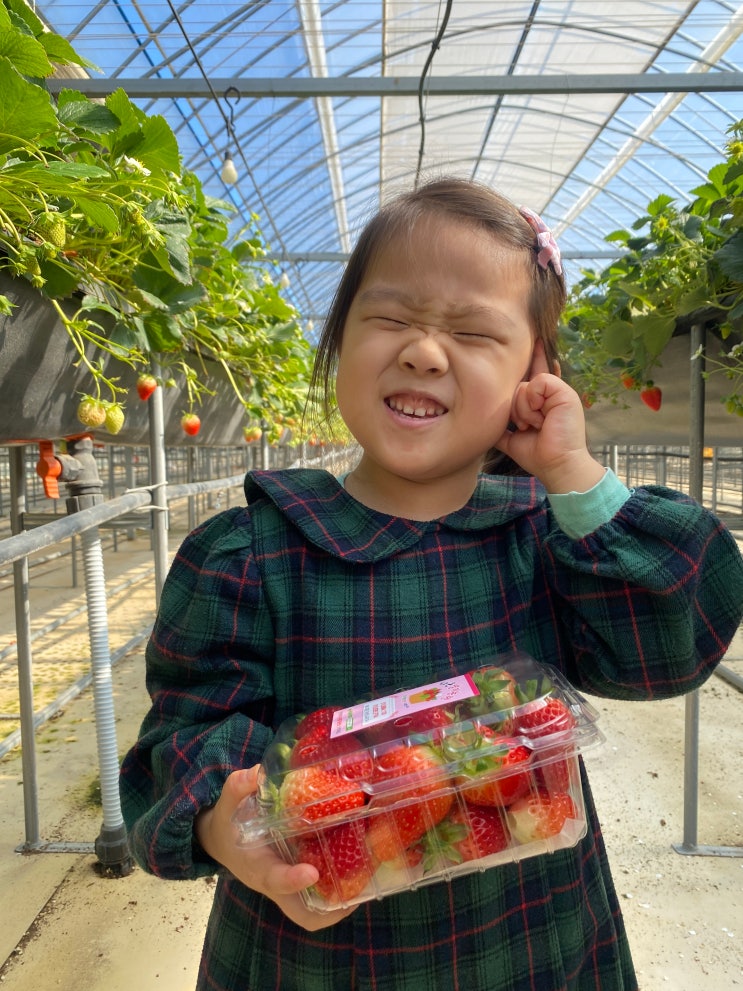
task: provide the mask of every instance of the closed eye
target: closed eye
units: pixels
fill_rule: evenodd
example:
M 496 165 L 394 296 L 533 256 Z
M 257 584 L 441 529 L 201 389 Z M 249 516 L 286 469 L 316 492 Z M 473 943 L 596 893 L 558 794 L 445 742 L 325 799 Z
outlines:
M 495 341 L 496 339 L 492 333 L 480 333 L 472 331 L 455 331 L 453 336 L 458 339 L 466 339 L 488 341 Z
M 397 328 L 403 328 L 410 325 L 407 321 L 397 319 L 390 316 L 378 315 L 372 318 L 373 319 L 381 324 L 390 325 Z

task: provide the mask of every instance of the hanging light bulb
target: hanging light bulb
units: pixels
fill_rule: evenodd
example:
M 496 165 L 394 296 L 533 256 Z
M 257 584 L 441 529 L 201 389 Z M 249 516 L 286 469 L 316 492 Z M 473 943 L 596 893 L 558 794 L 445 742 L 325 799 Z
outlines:
M 280 288 L 285 289 L 289 287 L 291 283 L 291 280 L 286 272 L 282 272 L 279 280 L 279 284 Z
M 229 146 L 237 142 L 234 127 L 234 105 L 240 100 L 240 92 L 234 87 L 230 87 L 225 91 L 224 98 L 225 102 L 229 110 L 229 119 L 225 118 L 227 126 L 227 147 L 220 175 L 223 182 L 228 185 L 236 183 L 239 177 Z
M 225 156 L 220 175 L 223 182 L 229 185 L 236 183 L 238 179 L 238 173 L 230 152 L 228 151 Z

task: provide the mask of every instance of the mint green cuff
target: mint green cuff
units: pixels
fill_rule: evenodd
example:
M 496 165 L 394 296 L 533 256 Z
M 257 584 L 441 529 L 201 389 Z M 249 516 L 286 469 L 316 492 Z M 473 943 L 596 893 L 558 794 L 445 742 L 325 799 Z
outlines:
M 558 494 L 547 494 L 557 524 L 564 533 L 575 539 L 580 539 L 610 520 L 619 510 L 631 494 L 630 490 L 620 481 L 611 469 L 606 468 L 603 478 L 586 492 L 573 492 Z

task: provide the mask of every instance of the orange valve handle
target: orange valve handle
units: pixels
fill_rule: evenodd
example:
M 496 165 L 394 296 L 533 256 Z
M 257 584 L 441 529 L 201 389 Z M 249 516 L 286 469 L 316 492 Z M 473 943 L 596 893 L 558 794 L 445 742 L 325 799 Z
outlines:
M 36 465 L 36 472 L 43 480 L 44 491 L 47 498 L 56 499 L 60 498 L 58 479 L 62 472 L 62 465 L 54 454 L 54 444 L 50 441 L 39 441 L 39 459 Z

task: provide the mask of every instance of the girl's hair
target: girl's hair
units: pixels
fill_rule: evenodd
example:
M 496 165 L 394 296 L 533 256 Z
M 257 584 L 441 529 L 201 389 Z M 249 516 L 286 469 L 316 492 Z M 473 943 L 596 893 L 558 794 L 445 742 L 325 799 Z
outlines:
M 564 280 L 549 264 L 545 269 L 537 263 L 537 238 L 534 230 L 511 201 L 482 184 L 462 178 L 442 178 L 431 181 L 412 191 L 398 195 L 380 210 L 365 226 L 350 256 L 336 292 L 317 347 L 310 392 L 312 397 L 319 400 L 329 421 L 335 412 L 333 385 L 346 319 L 353 300 L 370 266 L 380 251 L 401 233 L 408 233 L 419 219 L 432 216 L 461 221 L 486 232 L 506 247 L 522 251 L 529 263 L 531 278 L 528 308 L 535 338 L 543 341 L 549 367 L 558 360 L 557 340 L 558 322 L 566 297 Z M 496 465 L 488 455 L 485 460 L 486 470 L 513 473 L 512 463 Z

